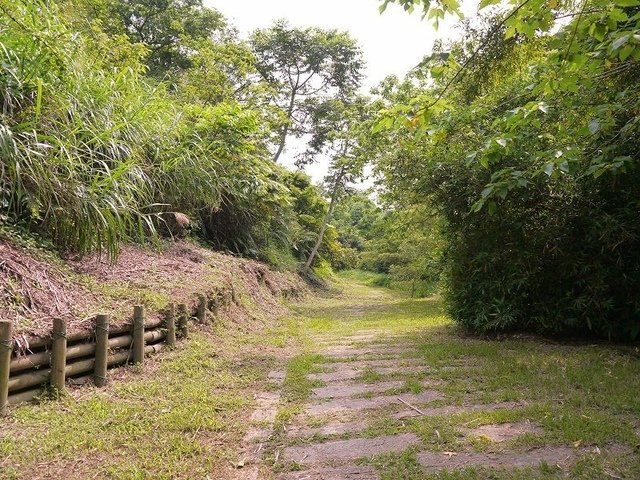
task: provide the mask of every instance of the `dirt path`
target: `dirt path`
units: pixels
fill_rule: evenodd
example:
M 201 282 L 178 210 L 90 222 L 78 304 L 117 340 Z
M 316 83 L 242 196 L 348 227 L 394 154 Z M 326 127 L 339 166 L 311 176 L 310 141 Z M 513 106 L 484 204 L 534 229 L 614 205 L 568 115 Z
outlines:
M 604 478 L 597 475 L 631 479 L 640 466 L 632 448 L 638 439 L 630 428 L 638 425 L 637 411 L 625 420 L 609 411 L 625 434 L 607 427 L 605 418 L 588 417 L 589 402 L 598 403 L 596 398 L 581 401 L 581 407 L 576 407 L 565 377 L 586 367 L 591 358 L 578 348 L 540 344 L 529 340 L 489 342 L 461 337 L 450 327 L 436 300 L 413 300 L 351 281 L 342 283 L 343 291 L 333 297 L 312 300 L 300 308 L 306 348 L 303 353 L 291 359 L 285 371 L 272 371 L 274 391 L 266 393 L 254 415 L 255 424 L 245 439 L 254 461 L 262 461 L 262 470 L 245 470 L 243 478 L 275 478 L 281 480 L 355 480 L 440 478 L 441 472 L 458 470 L 457 479 L 485 478 L 491 468 L 491 478 Z M 620 404 L 633 411 L 638 402 L 626 397 L 623 383 L 609 384 L 611 395 L 619 395 Z M 605 349 L 597 354 L 600 359 L 610 355 L 620 360 L 615 353 Z M 565 364 L 563 369 L 549 368 L 548 359 Z M 537 377 L 534 369 L 518 375 L 536 364 L 543 377 Z M 548 382 L 558 382 L 554 392 Z M 583 387 L 594 388 L 586 379 Z M 597 396 L 601 389 L 596 387 L 592 393 Z

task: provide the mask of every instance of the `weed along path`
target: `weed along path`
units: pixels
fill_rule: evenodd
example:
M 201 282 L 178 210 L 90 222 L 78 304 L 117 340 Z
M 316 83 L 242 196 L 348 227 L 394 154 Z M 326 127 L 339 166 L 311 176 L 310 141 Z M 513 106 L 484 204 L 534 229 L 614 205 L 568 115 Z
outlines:
M 285 480 L 348 480 L 453 478 L 457 479 L 610 478 L 640 478 L 640 399 L 639 360 L 637 351 L 603 346 L 554 344 L 537 339 L 484 340 L 463 335 L 446 318 L 437 299 L 411 299 L 388 290 L 368 286 L 362 277 L 342 278 L 335 293 L 324 297 L 312 297 L 297 307 L 296 324 L 302 350 L 287 361 L 286 368 L 270 371 L 271 388 L 260 397 L 251 428 L 244 441 L 249 462 L 262 464 L 261 470 L 245 468 L 239 478 L 259 478 Z

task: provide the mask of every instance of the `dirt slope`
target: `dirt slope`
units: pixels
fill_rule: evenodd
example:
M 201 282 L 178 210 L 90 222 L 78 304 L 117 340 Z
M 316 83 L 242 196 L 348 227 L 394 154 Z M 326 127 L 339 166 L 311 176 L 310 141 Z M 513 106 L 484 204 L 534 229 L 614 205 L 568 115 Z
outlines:
M 279 311 L 278 298 L 282 296 L 294 296 L 304 292 L 304 285 L 296 276 L 272 271 L 266 266 L 257 262 L 215 252 L 187 241 L 165 242 L 157 250 L 136 246 L 125 246 L 116 262 L 112 263 L 106 257 L 96 256 L 80 259 L 62 259 L 50 253 L 31 247 L 20 247 L 5 239 L 0 238 L 0 319 L 13 320 L 15 339 L 23 343 L 30 337 L 48 335 L 53 317 L 61 317 L 67 320 L 69 333 L 91 328 L 93 317 L 99 313 L 110 313 L 113 326 L 130 321 L 134 304 L 145 304 L 149 316 L 158 315 L 169 302 L 195 303 L 197 294 L 204 293 L 227 304 L 230 316 L 244 328 L 252 329 L 252 323 L 258 316 L 252 314 L 256 309 L 276 315 Z

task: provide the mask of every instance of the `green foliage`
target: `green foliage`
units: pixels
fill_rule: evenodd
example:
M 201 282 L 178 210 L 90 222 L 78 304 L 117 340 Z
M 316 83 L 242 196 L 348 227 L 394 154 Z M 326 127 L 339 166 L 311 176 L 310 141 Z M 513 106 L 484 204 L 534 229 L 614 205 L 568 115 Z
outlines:
M 360 262 L 359 252 L 355 249 L 338 245 L 332 253 L 331 260 L 332 266 L 337 270 L 347 270 L 357 268 Z
M 574 5 L 532 0 L 512 3 L 512 10 L 495 14 L 481 28 L 467 26 L 467 41 L 429 56 L 415 76 L 428 81 L 387 85 L 379 90 L 388 104 L 387 115 L 378 123 L 378 130 L 387 129 L 387 151 L 379 165 L 389 187 L 388 198 L 394 203 L 434 209 L 442 221 L 447 304 L 455 319 L 477 332 L 513 329 L 590 334 L 619 338 L 636 338 L 640 333 L 640 305 L 634 297 L 640 283 L 639 271 L 638 186 L 634 180 L 639 159 L 638 131 L 640 39 L 633 37 L 640 26 L 640 14 L 635 2 L 602 1 Z M 455 12 L 457 7 L 444 3 L 402 1 L 402 5 L 422 4 L 429 16 L 435 7 Z M 415 135 L 406 135 L 405 126 L 414 129 Z M 556 24 L 561 17 L 570 21 Z
M 414 295 L 422 296 L 433 293 L 438 282 L 442 268 L 439 258 L 442 247 L 442 241 L 437 220 L 423 211 L 409 210 L 403 211 L 395 210 L 388 206 L 384 208 L 376 205 L 369 197 L 369 192 L 360 192 L 352 195 L 344 200 L 339 207 L 334 221 L 340 233 L 340 242 L 347 247 L 353 247 L 358 254 L 358 267 L 367 271 L 381 274 L 374 285 L 398 288 L 409 291 Z M 419 214 L 427 218 L 418 221 Z
M 225 26 L 225 21 L 221 14 L 215 10 L 203 6 L 202 0 L 100 0 L 88 2 L 89 13 L 99 20 L 105 31 L 111 35 L 125 34 L 133 43 L 143 44 L 150 50 L 145 62 L 151 75 L 162 77 L 169 72 L 174 72 L 192 67 L 193 63 L 189 50 L 200 46 L 215 34 L 221 32 Z
M 152 201 L 152 181 L 144 167 L 142 146 L 150 140 L 145 123 L 154 124 L 162 113 L 155 108 L 162 93 L 147 86 L 133 67 L 105 70 L 85 67 L 93 62 L 82 37 L 76 37 L 58 19 L 55 8 L 19 2 L 2 8 L 4 20 L 0 32 L 0 40 L 3 69 L 0 78 L 0 93 L 4 107 L 0 120 L 0 131 L 3 166 L 0 179 L 2 194 L 0 202 L 14 221 L 23 220 L 46 232 L 59 245 L 84 251 L 105 247 L 114 254 L 118 242 L 154 228 L 143 211 Z M 152 108 L 140 109 L 143 104 Z
M 167 11 L 161 9 L 163 3 L 143 1 L 127 3 L 115 1 L 78 4 L 77 10 L 47 2 L 2 2 L 0 96 L 4 107 L 0 116 L 0 148 L 2 152 L 0 202 L 3 222 L 19 224 L 48 238 L 61 250 L 82 253 L 105 250 L 114 257 L 121 242 L 153 240 L 164 223 L 162 212 L 186 212 L 200 235 L 217 248 L 270 261 L 287 268 L 295 268 L 295 258 L 303 260 L 312 246 L 326 211 L 325 202 L 308 178 L 288 172 L 270 162 L 267 148 L 271 125 L 263 120 L 272 112 L 265 98 L 270 88 L 250 84 L 256 69 L 252 51 L 228 32 L 215 41 L 209 33 L 225 24 L 217 12 L 207 10 L 197 1 L 166 1 Z M 336 236 L 330 233 L 320 254 L 330 259 Z M 174 81 L 170 86 L 147 77 L 147 64 L 155 76 L 170 75 Z M 135 25 L 148 17 L 141 32 Z
M 313 268 L 313 271 L 316 276 L 322 279 L 327 279 L 333 277 L 334 273 L 330 263 L 324 260 L 319 260 Z
M 362 53 L 356 42 L 345 32 L 315 28 L 300 29 L 291 27 L 285 20 L 277 21 L 270 29 L 257 30 L 252 34 L 251 43 L 256 59 L 256 66 L 262 78 L 272 89 L 271 101 L 283 114 L 281 124 L 277 127 L 273 140 L 277 147 L 273 160 L 277 162 L 284 149 L 289 134 L 299 137 L 308 132 L 308 119 L 318 101 L 327 97 L 345 99 L 354 94 L 360 84 L 363 65 Z
M 382 214 L 381 210 L 369 197 L 369 192 L 354 192 L 342 201 L 336 208 L 333 223 L 339 232 L 339 239 L 342 245 L 360 252 L 365 250 L 366 242 L 372 240 L 377 234 L 376 227 Z

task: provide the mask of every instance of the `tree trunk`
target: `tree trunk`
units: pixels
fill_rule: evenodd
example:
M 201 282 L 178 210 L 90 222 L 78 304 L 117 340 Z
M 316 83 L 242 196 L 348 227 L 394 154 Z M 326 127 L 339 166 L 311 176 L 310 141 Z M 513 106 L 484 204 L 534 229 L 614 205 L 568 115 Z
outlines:
M 321 246 L 323 239 L 325 233 L 331 220 L 336 206 L 339 189 L 343 178 L 345 174 L 345 166 L 340 171 L 334 183 L 332 194 L 328 211 L 324 219 L 322 226 L 315 244 L 305 264 L 303 272 L 308 273 Z
M 278 148 L 273 158 L 273 162 L 277 163 L 284 149 L 287 137 L 289 130 L 291 124 L 287 123 L 282 130 L 280 141 Z M 295 104 L 295 98 L 296 94 L 295 91 L 292 91 L 289 104 L 287 111 L 287 117 L 289 122 L 293 121 L 292 120 L 292 115 Z

